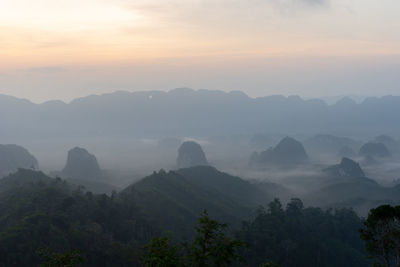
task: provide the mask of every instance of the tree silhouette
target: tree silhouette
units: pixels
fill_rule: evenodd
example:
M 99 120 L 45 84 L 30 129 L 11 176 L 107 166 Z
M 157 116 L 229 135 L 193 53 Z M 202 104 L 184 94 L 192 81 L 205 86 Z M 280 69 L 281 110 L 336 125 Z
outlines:
M 198 220 L 198 226 L 195 228 L 196 236 L 191 244 L 183 244 L 181 247 L 170 245 L 167 238 L 154 238 L 149 244 L 145 246 L 146 252 L 142 260 L 142 264 L 147 267 L 176 266 L 182 266 L 201 267 L 212 266 L 219 267 L 230 266 L 233 262 L 242 260 L 239 251 L 244 245 L 243 241 L 229 237 L 226 233 L 227 225 L 219 222 L 210 218 L 206 210 L 200 216 Z M 179 254 L 180 250 L 185 250 L 186 253 Z
M 374 258 L 378 260 L 374 266 L 383 266 L 388 267 L 393 266 L 400 267 L 400 206 L 381 205 L 381 206 L 371 210 L 367 218 L 364 223 L 365 227 L 364 229 L 360 230 L 360 236 L 365 241 L 367 252 Z

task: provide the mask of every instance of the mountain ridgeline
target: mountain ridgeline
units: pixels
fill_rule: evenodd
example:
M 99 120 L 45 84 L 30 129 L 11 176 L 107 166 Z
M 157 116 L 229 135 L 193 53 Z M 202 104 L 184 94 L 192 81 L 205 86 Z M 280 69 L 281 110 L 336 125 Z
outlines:
M 344 105 L 339 102 L 331 106 L 319 99 L 305 100 L 297 96 L 271 96 L 256 98 L 251 98 L 242 92 L 236 91 L 228 93 L 220 91 L 177 89 L 166 92 L 157 91 L 145 92 L 119 92 L 97 96 L 95 95 L 77 99 L 67 104 L 60 101 L 52 101 L 41 104 L 34 104 L 26 100 L 0 95 L 0 117 L 3 137 L 57 137 L 55 138 L 99 135 L 111 137 L 116 136 L 172 136 L 176 135 L 187 136 L 207 136 L 233 133 L 252 133 L 269 131 L 290 133 L 301 132 L 305 133 L 320 132 L 341 132 L 359 134 L 378 134 L 379 128 L 389 132 L 399 131 L 400 127 L 398 114 L 400 114 L 400 97 L 388 96 L 377 98 L 368 98 L 359 104 L 352 101 Z
M 278 265 L 284 267 L 311 266 L 367 266 L 371 263 L 359 235 L 363 220 L 373 208 L 383 204 L 400 205 L 400 153 L 399 124 L 400 97 L 368 98 L 359 104 L 346 98 L 330 106 L 320 100 L 305 100 L 295 96 L 276 96 L 251 98 L 243 93 L 184 89 L 177 89 L 167 92 L 120 92 L 77 99 L 68 104 L 58 101 L 35 104 L 16 98 L 0 96 L 0 118 L 3 126 L 0 135 L 2 142 L 23 144 L 26 148 L 16 145 L 0 145 L 0 266 L 37 266 L 44 261 L 36 251 L 54 251 L 53 255 L 76 249 L 82 254 L 83 266 L 143 266 L 143 259 L 157 260 L 146 254 L 152 248 L 158 255 L 183 257 L 195 248 L 187 245 L 198 241 L 203 214 L 224 231 L 217 233 L 219 240 L 233 240 L 237 237 L 249 246 L 238 253 L 244 258 L 243 266 L 253 267 Z

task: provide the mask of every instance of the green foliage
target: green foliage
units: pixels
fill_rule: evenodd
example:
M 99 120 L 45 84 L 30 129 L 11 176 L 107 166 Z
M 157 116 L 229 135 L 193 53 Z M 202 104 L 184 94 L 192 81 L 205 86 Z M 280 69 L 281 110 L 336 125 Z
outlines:
M 138 210 L 133 203 L 127 203 L 116 197 L 86 193 L 80 188 L 71 187 L 64 180 L 38 177 L 38 173 L 25 171 L 16 174 L 7 181 L 2 181 L 7 190 L 0 193 L 0 266 L 35 266 L 41 263 L 42 259 L 36 254 L 37 248 L 49 248 L 54 251 L 67 251 L 77 248 L 85 259 L 85 266 L 126 266 L 138 264 L 141 246 L 157 233 L 148 224 L 144 217 Z
M 205 267 L 206 266 L 219 266 L 217 267 L 229 266 L 234 262 L 242 259 L 239 253 L 239 249 L 243 247 L 244 243 L 240 240 L 231 238 L 225 234 L 225 232 L 227 225 L 219 223 L 215 220 L 211 219 L 205 210 L 201 215 L 198 221 L 199 226 L 195 229 L 197 234 L 190 248 L 190 251 L 188 257 L 191 266 Z
M 179 249 L 177 246 L 171 245 L 169 243 L 168 238 L 160 238 L 153 238 L 150 243 L 145 246 L 145 253 L 142 259 L 142 264 L 146 267 L 154 267 L 175 266 L 183 266 L 182 258 L 178 255 Z
M 147 267 L 178 266 L 204 267 L 213 266 L 218 267 L 231 266 L 234 262 L 243 260 L 238 251 L 245 245 L 242 241 L 227 236 L 225 232 L 227 225 L 219 223 L 215 220 L 211 219 L 205 210 L 198 220 L 198 227 L 195 227 L 196 235 L 191 245 L 185 244 L 180 248 L 176 246 L 170 245 L 167 238 L 154 238 L 149 244 L 145 246 L 146 252 L 142 261 L 143 265 Z M 179 254 L 180 250 L 185 250 L 186 254 Z
M 237 177 L 220 172 L 214 168 L 207 166 L 199 166 L 191 168 L 168 172 L 162 171 L 155 173 L 128 187 L 120 193 L 121 198 L 127 201 L 136 203 L 146 215 L 147 218 L 151 223 L 164 231 L 173 231 L 177 239 L 191 239 L 194 235 L 193 229 L 196 225 L 198 215 L 205 209 L 216 219 L 227 223 L 236 228 L 240 226 L 242 220 L 251 216 L 253 208 L 261 203 L 266 203 L 271 199 L 254 185 Z
M 268 259 L 283 267 L 294 266 L 367 266 L 370 262 L 365 259 L 366 254 L 358 232 L 362 225 L 360 218 L 351 210 L 323 211 L 317 208 L 304 208 L 300 199 L 293 199 L 285 208 L 278 199 L 271 202 L 266 208 L 260 207 L 254 219 L 243 223 L 242 229 L 232 236 L 228 234 L 226 225 L 218 222 L 223 220 L 238 229 L 232 221 L 247 217 L 247 206 L 256 201 L 247 202 L 245 209 L 238 204 L 243 202 L 240 198 L 253 195 L 255 191 L 247 185 L 229 176 L 212 176 L 213 170 L 201 168 L 198 175 L 189 179 L 175 173 L 155 175 L 138 184 L 140 188 L 130 187 L 123 192 L 109 196 L 85 192 L 83 188 L 71 186 L 63 180 L 50 178 L 41 173 L 25 170 L 0 181 L 0 266 L 38 266 L 43 260 L 36 252 L 38 248 L 47 248 L 58 252 L 78 249 L 85 260 L 82 266 L 138 266 L 141 258 L 145 266 L 234 266 L 241 256 L 248 261 L 248 266 L 257 267 Z M 160 224 L 164 224 L 162 230 L 174 230 L 175 239 L 171 239 L 171 243 L 165 238 L 154 239 L 146 248 L 144 257 L 142 246 L 161 232 L 157 230 Z M 188 245 L 175 246 L 184 239 L 180 233 L 190 230 L 186 240 L 193 240 Z M 206 213 L 201 214 L 196 229 L 196 216 L 204 207 L 219 221 L 213 219 Z M 233 186 L 230 194 L 216 190 Z M 215 177 L 221 184 L 208 186 Z M 197 182 L 203 175 L 208 178 L 207 182 Z M 51 255 L 55 258 L 69 259 L 57 254 Z M 248 245 L 248 249 L 243 248 L 243 242 L 238 240 L 242 240 Z M 246 193 L 238 198 L 243 187 Z M 235 180 L 234 186 L 229 184 Z
M 369 264 L 364 253 L 363 245 L 358 235 L 358 230 L 362 225 L 362 221 L 353 211 L 345 209 L 333 211 L 332 210 L 324 211 L 318 208 L 304 208 L 300 199 L 292 199 L 284 209 L 280 201 L 276 199 L 269 204 L 267 211 L 262 206 L 258 209 L 254 220 L 244 222 L 241 230 L 237 232 L 237 237 L 247 243 L 250 247 L 243 255 L 248 261 L 249 266 L 258 266 L 267 259 L 283 267 L 290 266 L 349 266 L 365 266 Z
M 375 263 L 375 266 L 384 266 L 388 267 L 393 266 L 400 266 L 400 206 L 381 205 L 381 206 L 371 210 L 367 218 L 364 222 L 364 228 L 360 230 L 360 236 L 365 242 L 367 251 L 371 256 L 380 262 Z
M 41 265 L 43 267 L 74 267 L 78 266 L 83 263 L 84 263 L 84 258 L 79 254 L 81 253 L 77 250 L 71 250 L 64 253 L 57 253 L 53 252 L 48 249 L 38 249 L 37 253 L 42 257 L 44 261 Z

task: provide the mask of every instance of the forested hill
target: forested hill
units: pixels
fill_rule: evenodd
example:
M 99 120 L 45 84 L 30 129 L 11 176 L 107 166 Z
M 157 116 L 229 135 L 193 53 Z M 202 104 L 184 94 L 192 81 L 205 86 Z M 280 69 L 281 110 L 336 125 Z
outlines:
M 366 266 L 368 262 L 358 231 L 362 226 L 362 221 L 352 210 L 324 211 L 318 208 L 304 208 L 300 199 L 294 199 L 285 207 L 277 200 L 272 201 L 263 208 L 250 206 L 259 203 L 260 192 L 249 184 L 239 178 L 227 175 L 209 167 L 183 169 L 176 172 L 158 172 L 129 187 L 119 194 L 114 193 L 110 196 L 93 194 L 78 186 L 71 185 L 63 180 L 50 178 L 42 173 L 29 170 L 20 170 L 16 173 L 0 180 L 0 266 L 37 266 L 42 260 L 36 250 L 42 248 L 57 252 L 63 252 L 73 249 L 79 250 L 84 260 L 83 266 L 140 266 L 140 260 L 144 252 L 143 247 L 153 236 L 168 235 L 176 243 L 191 239 L 189 228 L 194 236 L 195 212 L 208 208 L 214 214 L 224 211 L 218 216 L 221 222 L 244 220 L 243 226 L 230 224 L 228 234 L 245 241 L 249 248 L 241 252 L 245 261 L 242 266 L 258 266 L 262 263 L 271 260 L 284 267 L 305 266 Z M 208 180 L 200 180 L 204 175 L 208 176 Z M 227 194 L 222 194 L 222 188 L 226 188 Z M 181 231 L 189 234 L 185 238 Z
M 124 203 L 118 200 L 116 196 L 97 195 L 84 191 L 81 187 L 71 185 L 60 179 L 49 178 L 42 173 L 29 170 L 19 170 L 18 172 L 0 180 L 0 242 L 0 266 L 38 266 L 42 260 L 36 251 L 40 248 L 61 252 L 73 249 L 81 251 L 85 258 L 86 266 L 138 266 L 141 246 L 145 244 L 150 238 L 158 234 L 147 222 L 142 213 L 136 208 L 134 203 Z
M 196 223 L 198 215 L 204 210 L 209 211 L 210 215 L 223 222 L 228 223 L 233 227 L 239 227 L 242 220 L 250 218 L 258 206 L 265 205 L 273 198 L 255 185 L 241 179 L 219 171 L 212 167 L 206 166 L 199 166 L 175 171 L 166 172 L 162 170 L 153 174 L 130 186 L 120 193 L 120 197 L 126 201 L 134 203 L 143 210 L 147 217 L 152 223 L 165 231 L 171 231 L 175 232 L 177 236 L 184 238 L 190 238 L 193 233 L 193 228 Z
M 242 92 L 236 91 L 228 93 L 217 91 L 182 89 L 176 89 L 168 92 L 155 91 L 149 92 L 118 92 L 97 96 L 90 96 L 74 100 L 68 104 L 58 101 L 52 101 L 41 104 L 34 104 L 26 100 L 0 95 L 0 119 L 2 123 L 1 136 L 13 136 L 26 137 L 27 133 L 31 139 L 36 136 L 45 137 L 108 136 L 191 136 L 205 136 L 232 133 L 252 133 L 269 131 L 293 133 L 327 132 L 331 131 L 348 133 L 377 134 L 399 130 L 400 97 L 390 96 L 379 98 L 368 98 L 359 104 L 349 99 L 343 99 L 331 106 L 320 100 L 304 100 L 297 96 L 270 96 L 252 99 Z

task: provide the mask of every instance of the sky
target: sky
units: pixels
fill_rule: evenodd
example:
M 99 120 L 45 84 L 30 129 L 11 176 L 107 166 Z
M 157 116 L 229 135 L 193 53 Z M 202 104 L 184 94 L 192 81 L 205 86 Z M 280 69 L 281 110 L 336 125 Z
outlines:
M 341 95 L 379 96 L 389 94 L 400 95 L 400 1 L 396 0 L 165 0 L 0 0 L 0 93 L 29 99 L 35 102 L 42 102 L 52 99 L 70 100 L 85 95 L 106 93 L 118 90 L 136 91 L 151 90 L 168 90 L 179 87 L 230 91 L 241 90 L 253 97 L 275 94 L 321 97 Z

